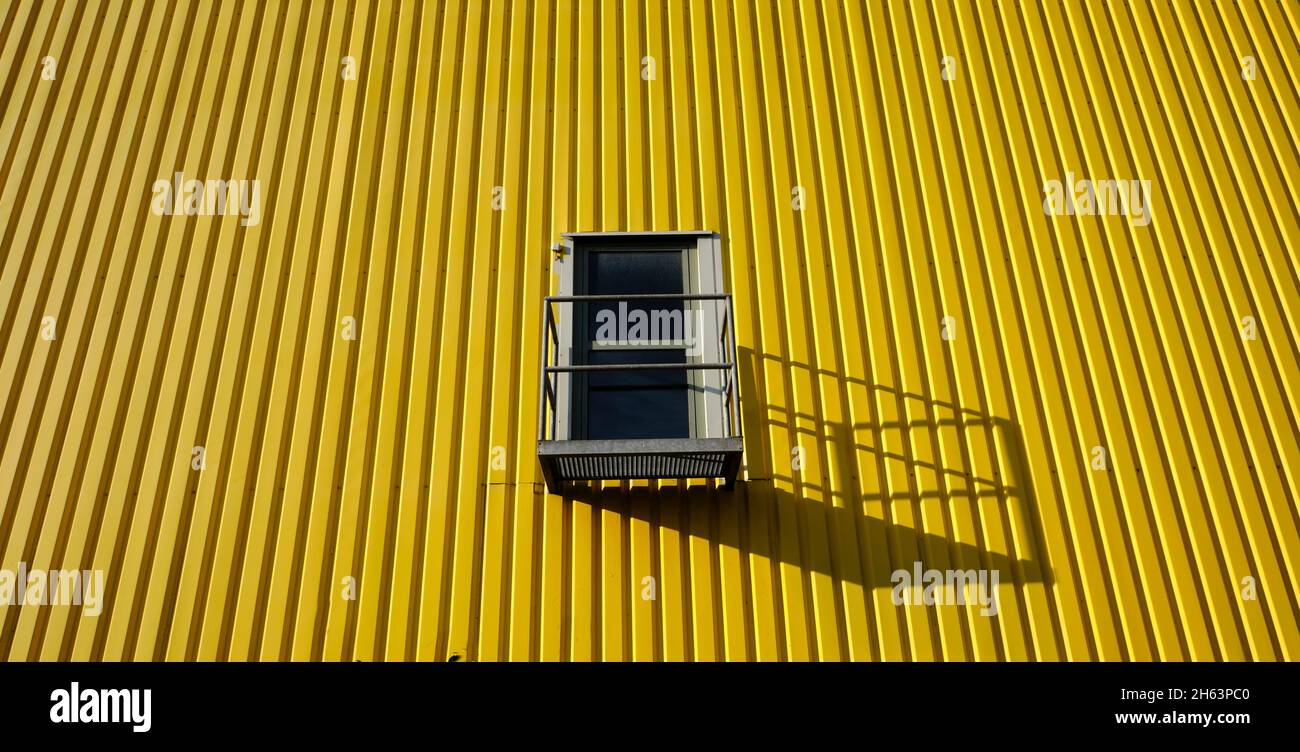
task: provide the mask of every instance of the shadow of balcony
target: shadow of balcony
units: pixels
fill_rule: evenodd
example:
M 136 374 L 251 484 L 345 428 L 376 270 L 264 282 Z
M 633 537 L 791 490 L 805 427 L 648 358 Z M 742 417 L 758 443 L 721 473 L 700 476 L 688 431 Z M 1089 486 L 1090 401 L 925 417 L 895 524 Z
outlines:
M 982 569 L 999 571 L 1004 582 L 1051 584 L 1051 572 L 1045 562 L 1041 522 L 1018 427 L 1010 419 L 858 378 L 740 349 L 746 462 L 734 489 L 699 482 L 571 484 L 564 498 L 708 540 L 712 543 L 873 589 L 892 586 L 891 573 L 919 561 L 924 569 Z M 869 404 L 855 404 L 852 412 L 893 416 L 849 423 L 825 420 L 809 413 L 787 411 L 768 400 L 755 381 L 758 368 L 771 365 L 780 370 L 788 384 L 798 377 Z M 713 523 L 702 528 L 691 521 L 690 506 L 714 503 L 717 515 L 747 521 L 734 532 Z M 786 443 L 803 449 L 803 466 L 797 469 L 789 456 L 774 456 L 773 445 Z M 1004 551 L 985 544 L 990 529 L 996 529 Z M 681 514 L 660 514 L 660 506 L 685 505 Z

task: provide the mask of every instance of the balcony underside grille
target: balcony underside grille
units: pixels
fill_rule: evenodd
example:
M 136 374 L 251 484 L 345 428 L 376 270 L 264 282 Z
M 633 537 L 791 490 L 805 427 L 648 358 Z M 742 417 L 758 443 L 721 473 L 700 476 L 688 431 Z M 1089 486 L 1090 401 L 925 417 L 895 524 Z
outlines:
M 580 440 L 539 442 L 538 453 L 549 491 L 560 494 L 563 484 L 568 481 L 691 478 L 722 478 L 728 483 L 734 481 L 739 465 L 743 442 L 738 438 L 713 439 Z
M 726 456 L 718 453 L 681 455 L 608 455 L 559 457 L 554 460 L 559 476 L 568 479 L 615 480 L 629 478 L 722 477 Z

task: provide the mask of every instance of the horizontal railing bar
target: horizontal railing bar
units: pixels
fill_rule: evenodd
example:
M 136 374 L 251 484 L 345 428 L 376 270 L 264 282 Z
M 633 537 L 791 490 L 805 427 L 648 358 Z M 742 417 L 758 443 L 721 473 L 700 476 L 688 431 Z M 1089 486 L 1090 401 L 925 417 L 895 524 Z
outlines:
M 593 371 L 623 371 L 646 370 L 717 370 L 732 369 L 733 363 L 655 363 L 653 364 L 611 364 L 556 366 L 549 366 L 544 370 L 548 373 L 580 372 Z
M 644 294 L 621 294 L 549 296 L 545 298 L 545 303 L 568 302 L 607 301 L 656 300 L 724 300 L 730 298 L 730 294 L 723 293 L 713 294 L 698 293 L 694 294 L 661 294 L 648 293 Z

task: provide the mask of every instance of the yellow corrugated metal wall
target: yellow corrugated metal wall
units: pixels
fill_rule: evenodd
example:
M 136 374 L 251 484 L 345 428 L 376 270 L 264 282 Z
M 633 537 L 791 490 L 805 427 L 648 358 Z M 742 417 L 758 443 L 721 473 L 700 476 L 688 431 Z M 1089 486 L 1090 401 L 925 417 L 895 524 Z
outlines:
M 1295 659 L 1300 653 L 1299 431 L 1300 6 L 1292 0 L 1139 2 L 879 1 L 300 2 L 7 0 L 0 5 L 0 340 L 0 566 L 104 569 L 108 590 L 98 617 L 76 608 L 0 605 L 0 657 L 18 659 L 979 659 Z M 739 318 L 746 467 L 734 493 L 704 483 L 610 484 L 565 498 L 545 494 L 534 453 L 541 299 L 553 283 L 550 247 L 565 230 L 717 230 Z M 260 221 L 153 213 L 153 182 L 180 172 L 187 178 L 261 181 Z M 998 614 L 984 617 L 978 605 L 893 605 L 891 572 L 923 567 L 998 570 Z M 1077 178 L 1151 180 L 1148 225 L 1126 216 L 1047 216 L 1044 183 Z

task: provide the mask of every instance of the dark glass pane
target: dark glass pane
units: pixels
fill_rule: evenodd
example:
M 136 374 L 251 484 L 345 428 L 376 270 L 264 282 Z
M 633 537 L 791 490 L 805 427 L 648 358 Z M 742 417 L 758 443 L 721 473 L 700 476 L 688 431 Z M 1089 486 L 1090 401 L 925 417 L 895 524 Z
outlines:
M 599 251 L 590 253 L 588 276 L 588 293 L 600 295 L 644 294 L 683 294 L 682 251 Z M 662 314 L 676 312 L 675 326 L 660 325 L 645 331 L 645 339 L 680 339 L 684 332 L 681 322 L 685 304 L 679 299 L 626 301 L 622 304 L 601 302 L 589 304 L 588 311 L 588 341 L 597 340 L 601 320 L 622 325 L 611 327 L 617 332 L 635 331 L 636 311 L 645 313 L 644 321 L 668 322 Z
M 687 374 L 685 370 L 591 371 L 588 376 L 587 437 L 593 439 L 684 438 L 689 436 Z M 685 363 L 685 352 L 679 349 L 657 350 L 620 350 L 591 352 L 592 362 L 596 364 L 665 363 Z
M 679 438 L 689 437 L 688 372 L 681 370 L 656 370 L 591 372 L 586 375 L 587 438 L 594 439 Z M 684 290 L 681 250 L 664 251 L 593 251 L 588 255 L 587 293 L 600 295 L 681 294 Z M 680 339 L 682 334 L 660 325 L 646 328 L 639 336 L 636 311 L 645 313 L 642 321 L 666 322 L 663 313 L 676 313 L 681 322 L 685 303 L 672 298 L 631 301 L 590 303 L 587 307 L 588 346 L 596 342 L 634 345 L 657 339 Z M 590 364 L 685 363 L 685 352 L 680 349 L 635 349 L 607 350 L 596 347 L 588 353 Z M 604 332 L 600 331 L 600 321 L 606 322 Z M 601 310 L 613 313 L 601 316 Z
M 683 293 L 682 252 L 678 251 L 597 251 L 590 254 L 588 285 L 590 294 L 643 294 L 656 293 L 679 294 Z

